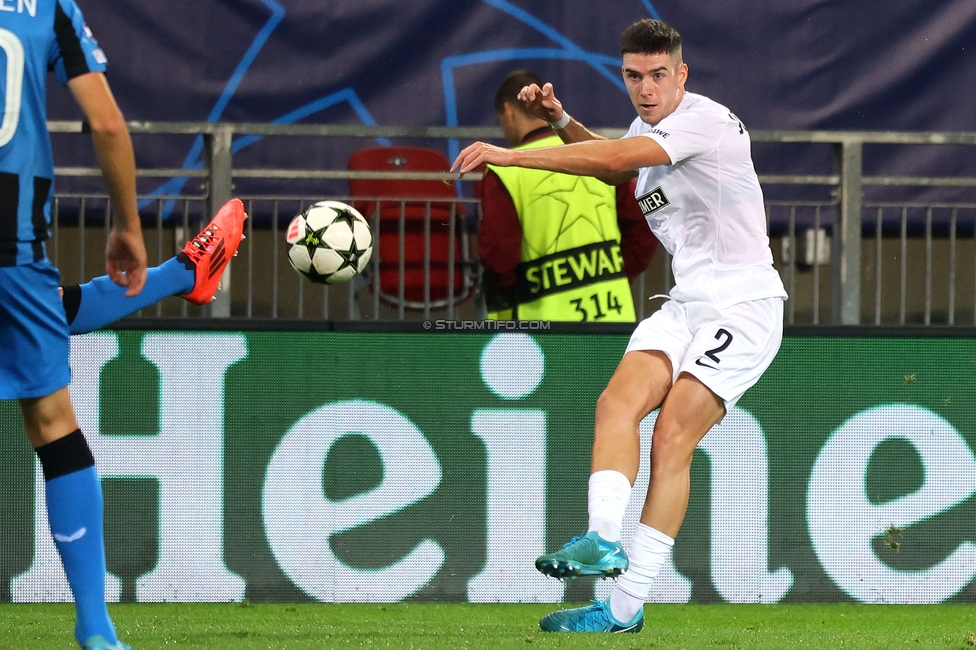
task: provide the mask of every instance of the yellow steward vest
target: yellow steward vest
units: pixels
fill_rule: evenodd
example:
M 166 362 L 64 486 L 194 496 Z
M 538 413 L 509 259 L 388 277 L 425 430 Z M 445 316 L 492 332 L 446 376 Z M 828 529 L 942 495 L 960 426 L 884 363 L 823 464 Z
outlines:
M 615 188 L 593 178 L 524 168 L 488 166 L 499 177 L 513 200 L 522 230 L 521 262 L 517 268 L 517 306 L 512 317 L 522 320 L 540 320 L 582 322 L 634 322 L 636 317 L 632 293 L 626 276 L 620 247 L 621 235 L 617 221 Z M 563 144 L 559 137 L 554 135 L 518 146 L 514 149 L 533 149 Z M 506 318 L 507 314 L 488 314 L 489 318 Z

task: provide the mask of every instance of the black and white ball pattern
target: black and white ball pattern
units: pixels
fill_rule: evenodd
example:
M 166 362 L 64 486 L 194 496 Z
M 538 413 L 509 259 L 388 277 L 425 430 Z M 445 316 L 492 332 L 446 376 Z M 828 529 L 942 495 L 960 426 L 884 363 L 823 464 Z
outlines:
M 288 259 L 294 269 L 315 283 L 334 284 L 346 282 L 367 267 L 372 251 L 372 235 L 368 224 L 364 217 L 351 206 L 341 202 L 329 200 L 316 203 L 292 219 L 286 233 L 286 241 L 288 245 Z

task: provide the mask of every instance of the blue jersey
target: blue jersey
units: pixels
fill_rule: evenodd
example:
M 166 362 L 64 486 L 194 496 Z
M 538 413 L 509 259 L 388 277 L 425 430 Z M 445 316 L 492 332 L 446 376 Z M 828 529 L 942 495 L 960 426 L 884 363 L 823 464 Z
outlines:
M 54 173 L 50 138 L 46 123 L 46 75 L 52 69 L 62 83 L 88 72 L 104 72 L 106 60 L 86 25 L 80 10 L 73 0 L 0 0 L 0 76 L 0 96 L 4 109 L 0 130 L 0 266 L 24 265 L 46 259 L 44 240 L 48 238 Z

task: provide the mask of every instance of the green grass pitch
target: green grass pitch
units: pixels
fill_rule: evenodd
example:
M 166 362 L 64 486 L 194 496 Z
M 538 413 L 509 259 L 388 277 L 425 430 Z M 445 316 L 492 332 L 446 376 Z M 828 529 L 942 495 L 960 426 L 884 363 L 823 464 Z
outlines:
M 138 650 L 197 648 L 210 650 L 367 648 L 460 649 L 559 649 L 618 648 L 627 650 L 702 649 L 860 649 L 931 648 L 965 650 L 976 647 L 976 608 L 966 605 L 913 606 L 820 604 L 784 605 L 649 605 L 645 607 L 646 624 L 642 633 L 617 635 L 546 634 L 536 627 L 539 617 L 559 606 L 514 604 L 309 604 L 295 605 L 238 603 L 234 604 L 141 604 L 111 605 L 111 612 L 124 640 Z M 15 650 L 69 650 L 77 647 L 73 639 L 73 607 L 69 605 L 0 604 L 0 648 Z

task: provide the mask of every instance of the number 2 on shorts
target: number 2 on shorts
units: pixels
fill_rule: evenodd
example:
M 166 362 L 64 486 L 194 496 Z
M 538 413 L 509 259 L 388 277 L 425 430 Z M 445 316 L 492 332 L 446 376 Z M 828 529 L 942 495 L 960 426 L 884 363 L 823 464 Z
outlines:
M 715 338 L 716 340 L 720 340 L 724 336 L 724 341 L 719 346 L 705 352 L 704 354 L 716 364 L 720 363 L 720 360 L 717 355 L 729 346 L 733 338 L 732 334 L 722 327 L 716 333 Z

